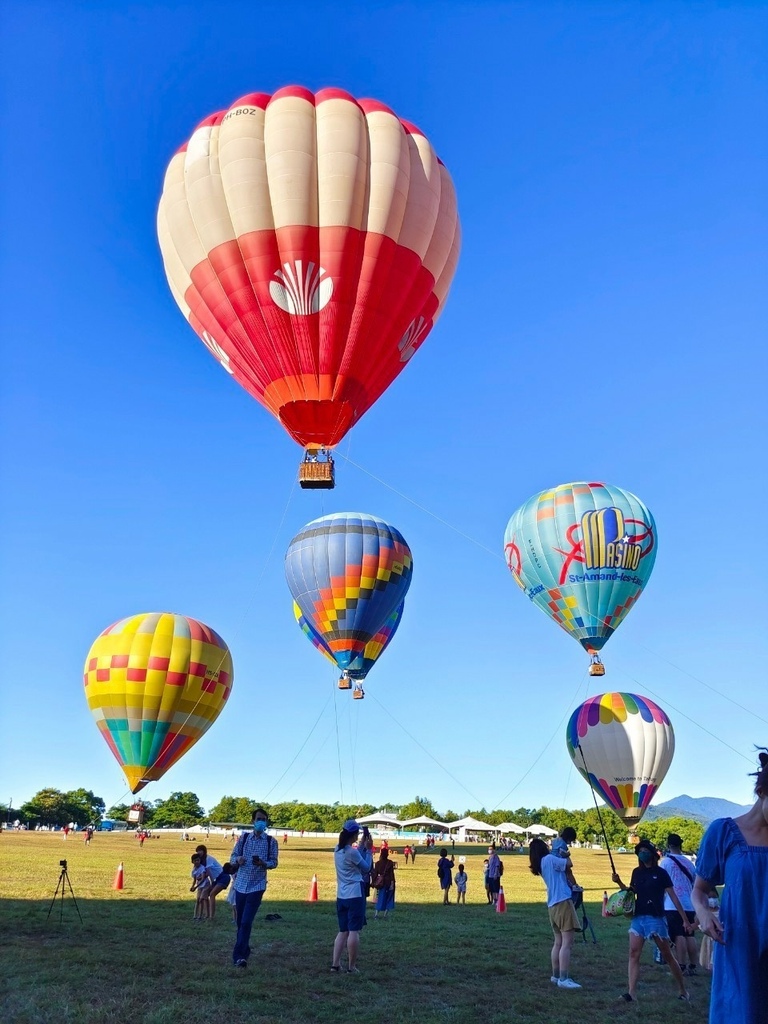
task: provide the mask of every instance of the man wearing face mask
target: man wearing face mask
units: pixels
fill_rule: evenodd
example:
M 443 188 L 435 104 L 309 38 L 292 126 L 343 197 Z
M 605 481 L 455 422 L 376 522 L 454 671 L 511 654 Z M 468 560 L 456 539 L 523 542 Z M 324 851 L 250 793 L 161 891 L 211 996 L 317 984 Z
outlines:
M 239 869 L 232 879 L 235 892 L 237 935 L 233 952 L 233 962 L 236 967 L 245 968 L 251 951 L 249 942 L 253 923 L 267 886 L 267 871 L 278 866 L 278 842 L 267 834 L 267 813 L 259 806 L 253 813 L 253 828 L 251 832 L 243 832 L 234 847 L 229 861 L 239 864 Z

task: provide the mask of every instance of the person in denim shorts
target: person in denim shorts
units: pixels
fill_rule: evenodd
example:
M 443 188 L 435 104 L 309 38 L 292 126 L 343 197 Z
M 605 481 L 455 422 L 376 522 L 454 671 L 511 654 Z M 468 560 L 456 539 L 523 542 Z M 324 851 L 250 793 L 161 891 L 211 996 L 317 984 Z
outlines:
M 635 1001 L 639 973 L 641 953 L 646 939 L 653 939 L 670 969 L 679 989 L 678 999 L 688 1001 L 689 997 L 681 969 L 672 952 L 670 945 L 664 906 L 665 893 L 673 903 L 683 922 L 683 928 L 686 934 L 691 934 L 693 930 L 673 886 L 672 880 L 667 872 L 659 866 L 660 853 L 650 840 L 641 840 L 635 848 L 639 863 L 632 873 L 629 886 L 624 885 L 615 870 L 612 876 L 614 882 L 623 890 L 630 889 L 636 896 L 634 915 L 629 930 L 628 990 L 620 998 L 626 1002 Z

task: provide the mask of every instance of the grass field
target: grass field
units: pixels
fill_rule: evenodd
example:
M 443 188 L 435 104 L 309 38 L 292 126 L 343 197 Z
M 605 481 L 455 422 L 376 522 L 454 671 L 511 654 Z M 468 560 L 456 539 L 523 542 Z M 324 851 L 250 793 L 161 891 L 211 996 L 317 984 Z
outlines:
M 0 894 L 4 905 L 0 944 L 0 1021 L 16 1024 L 85 1022 L 131 1024 L 194 1024 L 216 1020 L 233 1024 L 293 1024 L 358 1018 L 370 1022 L 566 1024 L 628 1020 L 652 1024 L 707 1020 L 709 977 L 690 978 L 691 1004 L 680 1003 L 666 967 L 654 965 L 648 943 L 644 952 L 638 1003 L 629 1005 L 617 1001 L 626 988 L 627 923 L 599 916 L 603 888 L 611 889 L 608 856 L 600 851 L 574 850 L 574 866 L 597 937 L 598 945 L 575 943 L 571 974 L 584 986 L 580 991 L 559 990 L 549 983 L 551 939 L 541 880 L 529 874 L 527 855 L 504 854 L 507 913 L 498 915 L 486 904 L 482 881 L 483 846 L 456 847 L 456 856 L 465 855 L 469 882 L 466 906 L 441 906 L 434 853 L 419 852 L 415 865 L 398 865 L 396 909 L 391 920 L 370 921 L 362 936 L 359 975 L 331 975 L 328 969 L 335 932 L 335 885 L 330 840 L 292 839 L 280 849 L 280 866 L 270 874 L 270 885 L 252 934 L 253 955 L 246 972 L 230 966 L 234 930 L 228 905 L 220 897 L 215 921 L 194 924 L 188 861 L 195 844 L 170 835 L 149 839 L 141 849 L 131 834 L 97 834 L 88 849 L 78 835 L 64 841 L 60 833 L 3 833 L 0 837 Z M 82 917 L 81 925 L 70 895 L 47 916 L 64 856 Z M 208 848 L 223 863 L 231 847 L 212 835 Z M 116 893 L 111 887 L 119 861 L 125 864 L 125 890 Z M 318 874 L 320 902 L 306 903 L 313 872 Z M 635 862 L 631 855 L 619 855 L 619 872 L 628 876 Z M 268 912 L 281 914 L 281 921 L 266 922 Z

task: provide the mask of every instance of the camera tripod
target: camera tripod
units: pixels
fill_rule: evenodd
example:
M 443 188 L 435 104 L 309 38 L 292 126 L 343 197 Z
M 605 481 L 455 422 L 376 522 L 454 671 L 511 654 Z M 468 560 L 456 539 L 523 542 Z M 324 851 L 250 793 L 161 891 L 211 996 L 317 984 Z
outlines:
M 67 860 L 60 861 L 61 870 L 56 889 L 48 911 L 46 920 L 49 920 L 57 899 L 60 898 L 60 923 L 63 923 L 64 898 L 67 887 L 71 896 L 80 921 L 82 923 L 82 917 L 75 896 L 68 873 L 67 866 Z

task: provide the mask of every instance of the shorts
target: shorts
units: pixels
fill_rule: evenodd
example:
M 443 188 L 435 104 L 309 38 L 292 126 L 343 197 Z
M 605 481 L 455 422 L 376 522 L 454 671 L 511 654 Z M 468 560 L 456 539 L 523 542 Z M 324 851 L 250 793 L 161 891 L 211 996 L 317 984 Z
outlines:
M 227 873 L 223 872 L 214 880 L 214 886 L 218 887 L 220 891 L 226 890 L 229 886 L 232 877 Z
M 337 898 L 336 904 L 339 932 L 360 932 L 365 925 L 365 898 L 362 896 L 348 899 Z
M 686 937 L 683 921 L 676 910 L 667 910 L 665 914 L 670 940 L 674 941 L 677 937 Z M 686 918 L 688 922 L 692 924 L 695 918 L 695 911 L 686 911 Z
M 641 915 L 633 917 L 629 929 L 629 934 L 633 933 L 645 939 L 649 939 L 656 936 L 662 939 L 669 939 L 666 920 L 661 917 L 655 917 L 648 915 Z
M 498 894 L 500 890 L 501 882 L 500 877 L 489 877 L 488 882 L 487 889 L 490 893 L 494 894 Z
M 552 929 L 555 934 L 572 931 L 580 931 L 581 927 L 573 905 L 573 901 L 569 898 L 548 907 L 549 918 Z

